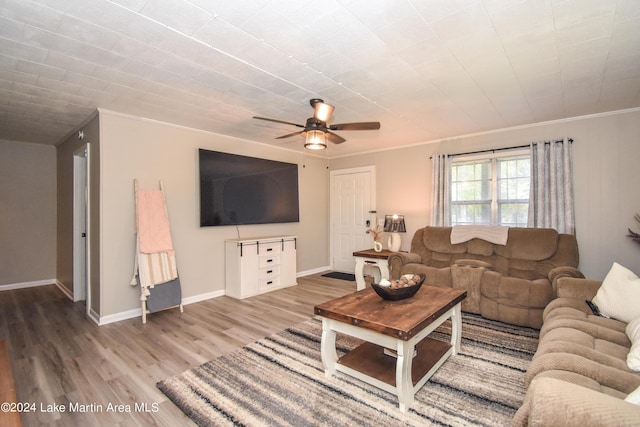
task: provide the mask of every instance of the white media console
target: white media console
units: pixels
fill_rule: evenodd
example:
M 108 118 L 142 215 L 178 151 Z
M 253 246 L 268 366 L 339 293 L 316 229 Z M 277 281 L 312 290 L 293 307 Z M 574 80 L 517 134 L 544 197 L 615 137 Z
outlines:
M 225 240 L 225 261 L 226 295 L 240 299 L 286 287 L 296 285 L 296 246 L 297 240 L 296 236 L 275 236 L 271 237 L 240 239 L 231 239 Z

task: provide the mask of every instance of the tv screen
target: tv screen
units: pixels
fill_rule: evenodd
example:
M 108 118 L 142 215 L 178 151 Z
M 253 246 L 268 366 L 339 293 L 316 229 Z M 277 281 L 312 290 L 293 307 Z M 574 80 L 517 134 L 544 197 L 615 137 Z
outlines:
M 298 173 L 298 165 L 294 164 L 207 150 L 199 149 L 200 205 L 200 227 L 214 226 L 294 222 L 299 222 Z

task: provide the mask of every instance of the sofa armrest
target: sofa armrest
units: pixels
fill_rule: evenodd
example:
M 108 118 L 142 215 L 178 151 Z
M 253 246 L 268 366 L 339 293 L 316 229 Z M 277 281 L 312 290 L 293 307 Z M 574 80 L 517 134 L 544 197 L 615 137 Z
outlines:
M 576 268 L 569 266 L 560 266 L 562 267 L 557 267 L 551 270 L 548 275 L 549 279 L 552 283 L 562 277 L 585 278 L 584 274 Z
M 415 253 L 401 252 L 393 252 L 388 258 L 389 262 L 396 260 L 402 265 L 410 263 L 420 263 L 422 262 L 420 254 Z
M 420 255 L 416 253 L 400 252 L 393 252 L 388 258 L 388 263 L 390 275 L 390 278 L 395 279 L 399 279 L 401 271 L 403 266 L 409 264 L 422 264 L 422 259 Z
M 525 401 L 513 420 L 513 425 L 526 426 L 573 426 L 577 427 L 592 426 L 637 426 L 640 419 L 640 407 L 620 399 L 594 390 L 561 380 L 547 377 L 535 379 L 531 384 L 525 397 Z
M 552 285 L 554 295 L 557 295 L 557 280 L 564 277 L 577 278 L 585 278 L 582 272 L 576 268 L 569 266 L 561 266 L 553 269 L 548 273 L 548 277 Z
M 590 300 L 594 298 L 602 282 L 597 280 L 566 277 L 560 277 L 556 282 L 556 298 L 571 298 L 583 300 Z

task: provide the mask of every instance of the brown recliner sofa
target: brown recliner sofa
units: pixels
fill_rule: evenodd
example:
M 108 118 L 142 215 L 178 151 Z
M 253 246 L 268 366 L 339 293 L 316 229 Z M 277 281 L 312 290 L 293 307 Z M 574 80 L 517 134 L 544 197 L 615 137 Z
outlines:
M 525 376 L 525 383 L 528 389 L 523 404 L 513 419 L 513 426 L 537 425 L 542 426 L 560 425 L 565 426 L 640 426 L 640 407 L 623 400 L 640 386 L 640 374 L 628 368 L 626 360 L 631 344 L 625 332 L 627 323 L 594 315 L 585 301 L 593 299 L 602 282 L 591 280 L 564 277 L 557 280 L 557 296 L 544 311 L 544 322 L 540 332 L 539 345 Z
M 388 258 L 391 278 L 396 279 L 405 273 L 426 274 L 425 284 L 443 287 L 461 288 L 467 290 L 467 298 L 463 301 L 462 310 L 511 324 L 536 328 L 541 328 L 543 310 L 555 296 L 553 282 L 563 276 L 584 277 L 577 268 L 579 259 L 577 242 L 574 235 L 562 234 L 553 229 L 531 228 L 509 228 L 506 246 L 475 238 L 463 243 L 452 244 L 450 236 L 452 228 L 427 226 L 416 231 L 412 239 L 410 253 L 395 252 Z

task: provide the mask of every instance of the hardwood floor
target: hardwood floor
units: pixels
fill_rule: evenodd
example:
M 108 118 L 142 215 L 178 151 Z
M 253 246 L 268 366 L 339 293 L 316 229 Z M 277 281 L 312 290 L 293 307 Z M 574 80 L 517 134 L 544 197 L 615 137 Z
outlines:
M 185 306 L 183 314 L 176 309 L 149 315 L 147 325 L 142 325 L 140 317 L 99 327 L 85 317 L 84 303 L 73 303 L 53 285 L 33 288 L 0 292 L 0 338 L 7 341 L 19 402 L 29 404 L 30 411 L 21 414 L 23 426 L 168 426 L 195 425 L 155 387 L 157 382 L 312 317 L 315 305 L 357 290 L 354 282 L 325 278 L 318 274 L 299 278 L 297 286 L 242 300 L 236 300 L 227 296 Z

